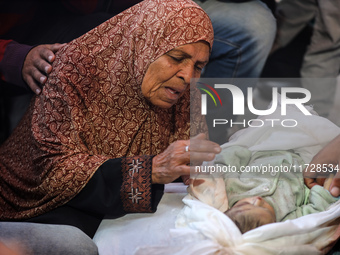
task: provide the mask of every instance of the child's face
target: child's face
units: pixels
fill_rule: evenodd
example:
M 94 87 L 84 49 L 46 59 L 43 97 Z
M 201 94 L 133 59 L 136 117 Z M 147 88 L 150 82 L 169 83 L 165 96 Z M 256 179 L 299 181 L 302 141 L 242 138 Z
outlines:
M 263 225 L 271 223 L 276 222 L 276 219 L 275 212 L 272 206 L 265 201 L 262 197 L 257 196 L 255 197 L 251 197 L 242 199 L 237 202 L 233 207 L 233 209 L 236 209 L 244 212 L 248 211 L 254 215 L 256 215 L 261 223 L 261 225 Z

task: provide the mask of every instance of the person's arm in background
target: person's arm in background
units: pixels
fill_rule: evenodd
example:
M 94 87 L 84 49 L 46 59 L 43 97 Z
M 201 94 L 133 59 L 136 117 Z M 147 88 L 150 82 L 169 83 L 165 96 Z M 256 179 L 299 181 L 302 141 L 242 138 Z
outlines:
M 336 170 L 325 174 L 332 174 L 330 173 L 336 174 L 332 181 L 330 185 L 329 190 L 334 197 L 340 197 L 340 172 L 339 168 L 340 156 L 340 135 L 334 139 L 325 147 L 317 154 L 314 157 L 307 168 L 304 172 L 304 176 L 305 184 L 310 188 L 316 185 L 324 185 L 324 182 L 327 177 L 321 173 L 316 171 L 314 166 L 327 166 L 331 169 Z
M 14 84 L 21 87 L 26 88 L 27 86 L 21 76 L 21 71 L 25 58 L 28 53 L 32 48 L 32 46 L 24 45 L 25 44 L 20 44 L 12 40 L 0 40 L 0 68 L 1 80 Z
M 53 70 L 51 65 L 55 57 L 54 53 L 63 45 L 57 44 L 37 44 L 34 46 L 24 44 L 20 41 L 12 40 L 11 31 L 18 27 L 39 17 L 41 9 L 39 9 L 39 2 L 31 1 L 27 1 L 22 7 L 16 8 L 15 3 L 6 3 L 1 11 L 0 21 L 4 22 L 4 26 L 0 27 L 0 79 L 8 83 L 32 91 L 39 95 L 42 85 L 46 82 L 48 74 Z M 66 11 L 79 15 L 86 15 L 97 11 L 106 1 L 101 0 L 93 1 L 69 0 L 64 0 L 60 2 Z M 46 12 L 50 8 L 54 11 L 56 3 L 46 4 Z
M 37 94 L 40 94 L 42 85 L 46 82 L 48 74 L 53 70 L 51 65 L 55 57 L 54 53 L 59 50 L 62 45 L 58 44 L 43 44 L 35 46 L 35 47 L 19 43 L 13 40 L 4 40 L 0 39 L 0 79 L 25 89 L 30 90 Z M 118 13 L 131 6 L 141 1 L 139 0 L 129 0 L 124 2 L 124 4 L 118 1 L 109 1 L 101 0 L 93 1 L 71 0 L 64 0 L 61 2 L 66 11 L 79 15 L 85 15 L 97 12 L 108 12 L 114 14 Z M 18 23 L 15 18 L 12 22 L 8 22 L 6 29 L 3 28 L 0 32 L 3 36 L 1 37 L 7 39 L 5 36 L 8 31 Z M 21 16 L 26 17 L 27 13 L 19 13 L 13 16 Z M 29 7 L 27 11 L 31 10 Z M 10 17 L 5 16 L 9 19 Z
M 41 91 L 41 86 L 47 81 L 47 75 L 51 72 L 52 68 L 51 65 L 55 58 L 54 54 L 63 44 L 50 44 L 40 45 L 35 47 L 23 44 L 20 44 L 12 40 L 0 40 L 0 78 L 5 81 L 23 88 L 30 89 L 38 95 Z

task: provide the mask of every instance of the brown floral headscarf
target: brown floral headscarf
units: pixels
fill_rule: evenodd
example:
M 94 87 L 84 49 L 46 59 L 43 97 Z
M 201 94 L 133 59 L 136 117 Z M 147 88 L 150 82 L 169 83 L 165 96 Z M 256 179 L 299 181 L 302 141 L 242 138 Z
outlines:
M 0 149 L 0 219 L 22 219 L 36 216 L 68 202 L 84 187 L 98 168 L 108 159 L 138 155 L 155 155 L 166 149 L 169 144 L 179 139 L 189 139 L 190 123 L 189 89 L 177 104 L 169 109 L 160 109 L 148 103 L 141 93 L 141 83 L 148 67 L 153 61 L 168 51 L 178 46 L 203 40 L 212 45 L 213 31 L 209 17 L 200 7 L 190 0 L 146 0 L 115 16 L 84 35 L 70 42 L 57 53 L 52 72 L 41 94 L 35 98 L 23 120 L 14 133 Z

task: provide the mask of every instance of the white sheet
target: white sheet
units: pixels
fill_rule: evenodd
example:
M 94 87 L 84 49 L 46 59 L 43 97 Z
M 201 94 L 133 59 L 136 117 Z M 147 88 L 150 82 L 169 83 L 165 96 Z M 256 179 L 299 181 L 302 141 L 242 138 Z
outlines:
M 176 229 L 171 230 L 172 240 L 181 240 L 181 242 L 165 247 L 148 247 L 140 248 L 136 254 L 174 254 L 178 255 L 199 254 L 259 254 L 263 255 L 282 254 L 293 255 L 310 254 L 321 254 L 329 249 L 328 245 L 340 235 L 340 202 L 335 203 L 332 208 L 324 212 L 309 215 L 293 220 L 280 223 L 269 224 L 252 230 L 242 235 L 234 223 L 220 211 L 225 211 L 225 206 L 228 197 L 222 198 L 221 183 L 218 178 L 210 179 L 204 175 L 206 186 L 191 187 L 191 193 L 195 198 L 189 195 L 183 200 L 185 206 L 177 218 L 176 223 Z M 306 116 L 297 108 L 290 106 L 287 110 L 287 116 L 281 116 L 279 107 L 273 115 L 260 117 L 266 123 L 260 128 L 248 128 L 238 132 L 232 137 L 230 142 L 221 147 L 226 147 L 234 145 L 239 145 L 247 147 L 252 151 L 271 150 L 293 150 L 301 156 L 306 163 L 310 162 L 313 156 L 335 137 L 340 133 L 340 128 L 328 120 L 316 115 Z M 299 122 L 296 128 L 288 128 L 281 125 L 283 119 L 294 119 Z M 268 119 L 274 119 L 279 120 L 274 122 L 265 121 Z M 217 188 L 220 196 L 216 200 L 216 192 Z
M 160 255 L 169 254 L 173 255 L 234 254 L 285 254 L 289 255 L 314 254 L 321 254 L 322 247 L 326 247 L 328 243 L 340 235 L 339 222 L 333 221 L 340 218 L 340 202 L 326 212 L 309 215 L 290 221 L 266 225 L 248 232 L 242 235 L 237 228 L 221 211 L 225 210 L 226 201 L 221 194 L 220 190 L 216 191 L 216 187 L 206 190 L 201 198 L 205 203 L 188 196 L 182 202 L 182 198 L 186 195 L 184 186 L 171 190 L 179 193 L 165 193 L 155 214 L 131 214 L 118 219 L 108 219 L 103 221 L 95 235 L 94 240 L 98 246 L 100 255 L 109 255 L 113 254 Z M 247 146 L 253 151 L 265 149 L 293 149 L 301 155 L 306 162 L 310 162 L 312 158 L 323 146 L 340 133 L 340 129 L 329 121 L 318 116 L 305 116 L 291 106 L 285 119 L 298 119 L 299 126 L 293 133 L 293 129 L 283 128 L 279 125 L 275 126 L 276 134 L 268 121 L 263 128 L 245 130 L 234 135 L 232 143 Z M 283 119 L 277 112 L 272 115 L 263 118 Z M 312 242 L 314 245 L 306 245 Z
M 170 235 L 169 230 L 175 227 L 175 222 L 176 218 L 183 206 L 182 199 L 187 193 L 185 184 L 179 183 L 173 183 L 171 184 L 165 185 L 165 192 L 156 212 L 154 214 L 148 213 L 129 214 L 117 219 L 106 219 L 102 221 L 95 235 L 93 241 L 97 244 L 100 255 L 132 255 L 138 246 L 153 245 L 169 245 Z
M 325 226 L 333 220 L 340 217 L 340 201 L 327 211 L 321 213 L 304 216 L 294 220 L 278 223 L 265 225 L 250 231 L 242 235 L 233 222 L 220 211 L 197 200 L 193 200 L 189 195 L 183 199 L 185 206 L 179 215 L 177 220 L 176 229 L 171 230 L 173 244 L 168 246 L 142 247 L 138 249 L 137 255 L 148 254 L 156 255 L 161 254 L 167 255 L 226 254 L 259 254 L 263 255 L 270 254 L 305 255 L 322 254 L 319 247 L 324 247 L 326 243 L 330 242 L 336 230 L 340 231 L 339 225 L 339 221 L 328 226 Z M 312 241 L 313 245 L 307 245 Z M 180 239 L 180 243 L 175 241 Z

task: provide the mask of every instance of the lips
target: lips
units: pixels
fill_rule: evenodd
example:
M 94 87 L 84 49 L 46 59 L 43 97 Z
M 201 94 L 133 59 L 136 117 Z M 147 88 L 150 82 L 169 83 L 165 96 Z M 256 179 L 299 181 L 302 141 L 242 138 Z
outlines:
M 172 87 L 165 87 L 167 96 L 170 100 L 178 100 L 181 95 L 183 91 L 182 90 L 178 90 Z
M 172 94 L 180 94 L 180 92 L 172 88 L 168 87 L 167 86 L 168 91 Z

